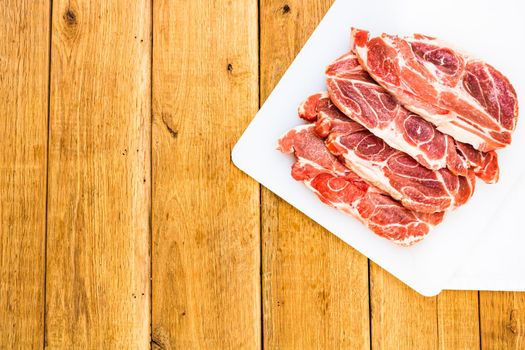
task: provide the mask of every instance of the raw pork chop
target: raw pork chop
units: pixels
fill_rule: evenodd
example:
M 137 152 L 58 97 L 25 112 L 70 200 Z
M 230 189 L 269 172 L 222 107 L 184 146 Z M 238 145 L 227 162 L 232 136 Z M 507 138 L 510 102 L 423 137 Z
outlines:
M 480 60 L 471 57 L 434 38 L 417 34 L 403 38 L 386 34 L 370 39 L 368 31 L 353 29 L 352 33 L 355 51 L 362 65 L 370 75 L 408 109 L 418 114 L 438 127 L 440 131 L 453 137 L 459 141 L 470 144 L 479 151 L 490 151 L 507 146 L 511 141 L 511 135 L 515 128 L 518 114 L 518 104 L 515 90 L 506 77 L 494 68 Z
M 421 164 L 432 170 L 447 168 L 457 175 L 465 176 L 470 167 L 482 179 L 488 183 L 497 182 L 499 175 L 497 156 L 494 151 L 487 153 L 476 151 L 472 146 L 455 141 L 452 137 L 439 132 L 434 125 L 406 109 L 401 105 L 384 89 L 376 83 L 360 65 L 355 54 L 351 52 L 334 61 L 326 70 L 328 91 L 331 99 L 336 106 L 350 118 L 360 123 L 375 135 L 381 138 L 389 145 L 410 155 Z M 324 96 L 310 97 L 310 103 L 315 104 L 316 100 Z
M 427 214 L 410 211 L 376 188 L 365 182 L 355 174 L 342 165 L 326 148 L 323 142 L 315 133 L 313 124 L 295 127 L 280 138 L 279 143 L 279 149 L 285 153 L 295 153 L 296 161 L 292 168 L 292 175 L 296 180 L 301 181 L 309 188 L 325 203 L 356 218 L 377 234 L 400 245 L 408 246 L 421 240 L 436 225 L 442 221 L 444 213 Z
M 394 199 L 398 200 L 407 208 L 416 211 L 430 213 L 449 210 L 453 209 L 465 203 L 474 192 L 475 180 L 473 172 L 469 171 L 466 177 L 453 175 L 447 168 L 433 171 L 424 167 L 408 155 L 389 146 L 381 139 L 374 135 L 360 124 L 349 119 L 340 112 L 335 105 L 326 102 L 326 99 L 318 98 L 319 106 L 314 107 L 306 103 L 306 109 L 317 111 L 316 131 L 318 135 L 326 139 L 325 143 L 329 151 L 336 156 L 349 168 L 365 180 L 391 195 Z M 310 121 L 316 119 L 309 114 Z

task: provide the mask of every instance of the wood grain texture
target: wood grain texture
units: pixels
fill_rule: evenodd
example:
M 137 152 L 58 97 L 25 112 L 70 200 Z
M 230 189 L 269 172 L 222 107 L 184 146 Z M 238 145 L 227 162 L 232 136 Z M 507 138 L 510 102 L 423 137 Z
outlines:
M 377 265 L 372 263 L 370 271 L 371 288 L 372 342 L 372 349 L 479 349 L 479 335 L 478 300 L 476 292 L 458 291 L 444 291 L 439 296 L 430 298 L 421 296 Z
M 263 188 L 262 203 L 263 237 L 263 274 L 264 346 L 271 349 L 307 349 L 311 348 L 326 349 L 369 349 L 368 270 L 367 259 L 277 197 Z M 260 0 L 261 51 L 261 101 L 266 98 L 331 5 L 331 0 L 317 1 L 298 0 L 290 1 Z M 293 119 L 297 116 L 286 116 Z
M 371 289 L 372 349 L 436 349 L 439 343 L 438 338 L 437 310 L 436 297 L 428 298 L 421 296 L 407 286 L 374 263 L 371 263 L 370 273 Z
M 439 349 L 480 349 L 478 301 L 478 292 L 474 291 L 444 291 L 437 297 L 438 317 L 438 327 Z
M 46 186 L 47 117 L 48 96 L 49 28 L 50 5 L 48 1 L 14 0 L 2 2 L 0 6 L 0 100 L 0 171 L 0 347 L 10 349 L 42 347 L 43 342 L 44 288 L 44 270 Z
M 46 343 L 49 348 L 123 349 L 148 349 L 150 342 L 149 212 L 150 208 L 150 136 L 151 114 L 150 95 L 151 9 L 149 0 L 129 1 L 90 1 L 54 0 L 53 5 L 50 128 L 46 314 Z
M 154 4 L 153 103 L 154 112 L 153 131 L 153 341 L 161 349 L 241 349 L 256 349 L 261 347 L 259 189 L 257 183 L 234 167 L 230 160 L 231 149 L 258 109 L 258 75 L 257 0 L 178 1 L 156 0 Z
M 525 293 L 509 292 L 480 292 L 481 344 L 483 349 L 525 349 Z

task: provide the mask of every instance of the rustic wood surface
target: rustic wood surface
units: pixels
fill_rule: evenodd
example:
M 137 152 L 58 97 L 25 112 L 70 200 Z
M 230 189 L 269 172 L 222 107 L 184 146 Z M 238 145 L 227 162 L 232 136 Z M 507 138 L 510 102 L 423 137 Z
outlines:
M 151 21 L 149 0 L 85 1 L 54 0 L 52 26 L 48 185 L 45 337 L 48 348 L 147 348 L 150 341 L 150 231 L 149 224 L 150 196 L 150 116 Z
M 49 31 L 50 7 L 43 2 L 11 0 L 0 4 L 0 193 L 0 348 L 37 348 L 43 346 L 44 322 L 44 294 L 46 210 L 48 89 Z
M 259 194 L 258 185 L 234 167 L 230 160 L 231 149 L 258 108 L 258 85 L 257 5 L 255 1 L 235 0 L 199 0 L 185 1 L 155 0 L 154 4 L 153 75 L 153 262 L 152 310 L 153 342 L 161 349 L 261 348 Z
M 446 291 L 433 298 L 422 297 L 242 173 L 229 160 L 232 147 L 330 6 L 333 0 L 132 0 L 5 0 L 0 7 L 0 146 L 0 348 L 13 349 L 310 349 L 525 349 L 525 293 Z

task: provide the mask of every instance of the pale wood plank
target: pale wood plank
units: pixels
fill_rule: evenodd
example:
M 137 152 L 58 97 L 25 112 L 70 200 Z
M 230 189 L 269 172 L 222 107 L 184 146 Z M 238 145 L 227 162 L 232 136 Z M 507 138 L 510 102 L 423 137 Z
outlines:
M 222 349 L 261 348 L 259 191 L 258 185 L 234 167 L 230 160 L 230 150 L 258 109 L 258 79 L 257 0 L 180 1 L 156 0 L 154 6 L 153 101 L 154 111 L 153 134 L 153 339 L 158 347 L 164 349 Z
M 438 325 L 439 349 L 480 349 L 478 305 L 478 291 L 444 291 L 437 297 L 438 311 Z
M 420 295 L 401 282 L 377 265 L 372 263 L 370 272 L 372 302 L 371 306 L 372 322 L 372 344 L 374 349 L 438 349 L 479 349 L 479 329 L 477 292 L 457 291 L 444 291 L 439 296 L 429 298 Z
M 525 293 L 509 292 L 480 292 L 481 343 L 483 349 L 525 349 Z
M 49 28 L 50 6 L 49 1 L 9 0 L 0 4 L 0 106 L 0 209 L 0 347 L 10 349 L 42 347 L 43 342 L 44 288 L 44 271 L 46 185 L 47 118 L 48 97 Z
M 429 298 L 421 296 L 407 286 L 374 263 L 371 263 L 370 273 L 371 289 L 372 344 L 372 349 L 436 349 L 438 345 L 437 310 L 436 297 Z
M 267 348 L 298 349 L 318 348 L 323 349 L 369 349 L 368 270 L 367 259 L 264 188 L 262 197 L 263 243 L 263 277 L 264 343 Z M 296 0 L 290 1 L 262 0 L 260 4 L 261 48 L 261 100 L 266 98 L 330 6 L 332 0 Z
M 53 5 L 49 178 L 46 322 L 46 343 L 49 348 L 124 349 L 147 349 L 150 343 L 149 213 L 150 209 L 150 59 L 151 43 L 150 39 L 151 15 L 150 0 L 87 1 L 54 0 Z

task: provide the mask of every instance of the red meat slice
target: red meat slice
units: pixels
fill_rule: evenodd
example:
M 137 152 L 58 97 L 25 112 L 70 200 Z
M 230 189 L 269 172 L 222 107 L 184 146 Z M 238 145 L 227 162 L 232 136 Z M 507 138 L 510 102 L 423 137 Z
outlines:
M 370 185 L 340 163 L 327 149 L 323 141 L 316 135 L 314 123 L 293 128 L 279 139 L 279 149 L 285 153 L 294 153 L 296 161 L 292 168 L 292 175 L 296 180 L 301 181 L 309 188 L 325 203 L 356 218 L 377 234 L 400 245 L 406 246 L 411 245 L 423 239 L 433 227 L 441 222 L 444 216 L 443 212 L 430 214 L 416 212 L 407 209 L 387 195 Z
M 345 115 L 364 126 L 375 135 L 381 138 L 389 145 L 408 154 L 428 169 L 435 170 L 447 168 L 457 175 L 466 176 L 470 167 L 482 179 L 488 183 L 496 183 L 499 177 L 499 169 L 497 156 L 495 152 L 484 153 L 476 150 L 471 146 L 454 140 L 451 136 L 442 133 L 431 123 L 403 107 L 383 88 L 374 81 L 363 69 L 359 63 L 357 57 L 353 52 L 349 52 L 331 64 L 326 70 L 328 91 L 331 100 Z M 323 98 L 328 99 L 324 94 L 317 94 L 310 97 L 300 108 L 300 114 L 311 120 L 316 105 L 323 106 L 330 102 L 317 100 Z
M 325 142 L 329 151 L 336 156 L 349 168 L 369 183 L 379 188 L 389 194 L 409 209 L 428 213 L 451 210 L 464 204 L 472 195 L 475 187 L 475 179 L 472 171 L 468 171 L 467 176 L 456 176 L 446 169 L 434 171 L 425 168 L 405 153 L 391 147 L 360 124 L 345 117 L 334 105 L 322 98 L 313 98 L 306 101 L 306 105 L 311 101 L 317 101 L 319 106 L 309 106 L 308 110 L 317 111 L 317 118 L 311 115 L 306 117 L 311 120 L 317 119 L 315 130 L 320 137 L 326 138 Z
M 437 39 L 418 34 L 403 38 L 386 34 L 370 39 L 368 31 L 353 29 L 354 49 L 363 68 L 401 103 L 407 108 L 435 125 L 440 131 L 453 137 L 457 140 L 471 145 L 476 149 L 482 151 L 490 151 L 507 146 L 511 141 L 511 135 L 516 126 L 518 114 L 518 102 L 515 90 L 507 78 L 493 67 L 484 62 L 454 49 L 449 45 Z

